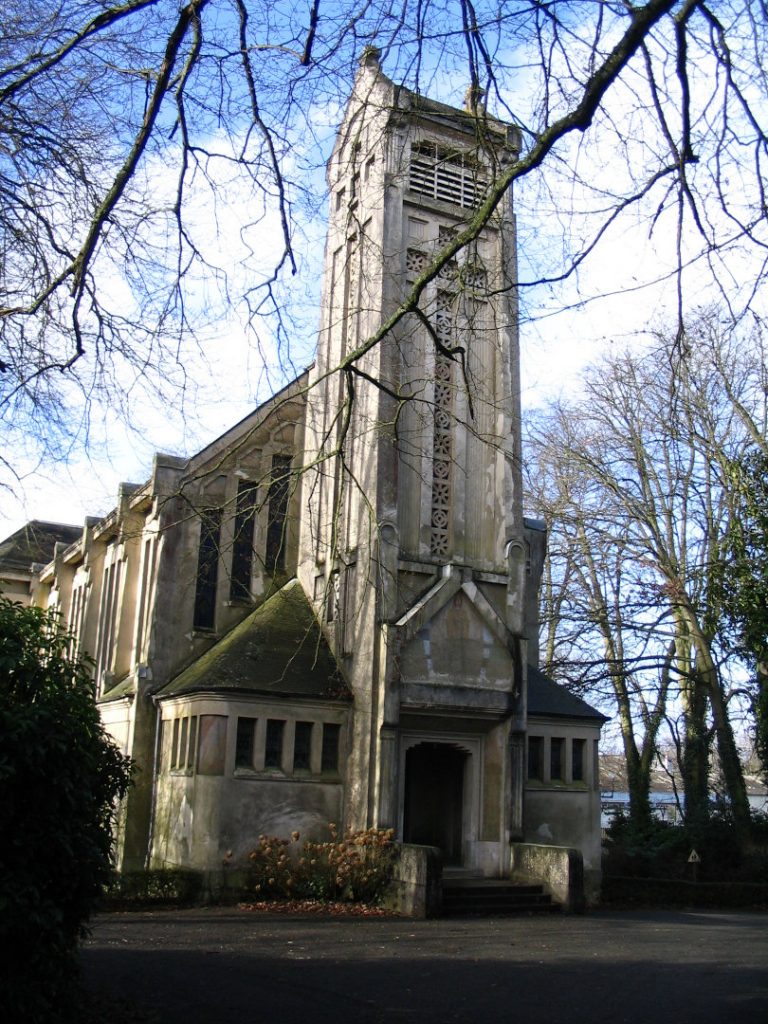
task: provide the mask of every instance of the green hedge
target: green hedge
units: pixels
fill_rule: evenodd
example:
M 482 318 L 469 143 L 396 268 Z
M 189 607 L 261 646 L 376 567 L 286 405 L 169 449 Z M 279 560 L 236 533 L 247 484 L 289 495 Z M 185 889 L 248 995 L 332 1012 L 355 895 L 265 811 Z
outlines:
M 607 875 L 603 877 L 601 895 L 603 903 L 624 906 L 651 907 L 726 909 L 768 909 L 768 884 L 733 881 L 719 882 L 696 882 L 673 879 L 643 878 Z
M 200 901 L 203 888 L 203 877 L 199 872 L 183 869 L 156 869 L 154 870 L 126 872 L 116 875 L 113 881 L 104 889 L 103 909 L 109 910 L 139 908 L 162 905 L 189 905 Z

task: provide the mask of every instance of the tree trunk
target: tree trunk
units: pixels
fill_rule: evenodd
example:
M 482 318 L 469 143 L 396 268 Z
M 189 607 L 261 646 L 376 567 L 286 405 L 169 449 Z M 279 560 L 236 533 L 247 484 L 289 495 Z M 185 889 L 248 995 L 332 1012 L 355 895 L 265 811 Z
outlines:
M 683 778 L 685 823 L 695 828 L 707 822 L 709 815 L 708 788 L 709 764 L 709 739 L 706 721 L 707 701 L 706 689 L 694 675 L 685 680 L 682 687 L 682 696 L 684 707 L 684 745 L 681 768 Z
M 743 772 L 717 669 L 708 640 L 701 628 L 693 610 L 688 604 L 680 608 L 688 630 L 695 655 L 696 670 L 695 675 L 701 682 L 701 689 L 708 695 L 711 706 L 719 759 L 727 795 L 737 832 L 743 839 L 750 833 L 751 817 Z
M 641 829 L 647 828 L 651 821 L 650 786 L 650 758 L 644 755 L 649 739 L 647 735 L 644 739 L 643 752 L 639 751 L 635 737 L 633 719 L 624 676 L 613 672 L 613 683 L 619 710 L 619 719 L 625 758 L 629 799 L 629 812 L 631 821 Z

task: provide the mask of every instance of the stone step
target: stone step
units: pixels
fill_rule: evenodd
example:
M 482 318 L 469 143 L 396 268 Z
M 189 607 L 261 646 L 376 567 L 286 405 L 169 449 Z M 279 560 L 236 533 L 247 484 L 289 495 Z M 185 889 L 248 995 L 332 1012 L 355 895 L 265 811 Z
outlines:
M 501 880 L 485 879 L 468 879 L 464 881 L 449 881 L 443 885 L 443 916 L 499 916 L 503 915 L 557 912 L 561 909 L 541 887 L 536 885 L 518 885 Z

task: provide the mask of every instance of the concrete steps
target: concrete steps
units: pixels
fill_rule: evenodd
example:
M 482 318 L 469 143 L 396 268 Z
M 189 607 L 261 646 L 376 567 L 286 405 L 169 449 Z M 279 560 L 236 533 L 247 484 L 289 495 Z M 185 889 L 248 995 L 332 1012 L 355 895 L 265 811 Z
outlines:
M 558 912 L 562 910 L 539 885 L 516 884 L 503 879 L 496 879 L 463 877 L 458 875 L 443 880 L 443 916 L 451 917 L 468 916 L 507 916 L 517 914 L 534 914 Z

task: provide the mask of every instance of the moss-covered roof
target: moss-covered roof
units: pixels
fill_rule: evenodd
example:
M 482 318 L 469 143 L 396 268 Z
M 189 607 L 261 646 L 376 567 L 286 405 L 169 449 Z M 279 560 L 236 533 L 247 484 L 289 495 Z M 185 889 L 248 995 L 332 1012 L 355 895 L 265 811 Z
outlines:
M 271 696 L 311 697 L 328 699 L 349 700 L 351 696 L 299 582 L 294 578 L 158 692 L 160 699 L 194 692 L 243 691 Z
M 533 716 L 577 718 L 607 721 L 607 717 L 592 707 L 586 702 L 549 678 L 536 667 L 528 665 L 528 714 Z
M 135 683 L 132 675 L 129 674 L 114 682 L 111 688 L 106 688 L 98 699 L 96 703 L 105 703 L 116 700 L 135 695 Z

